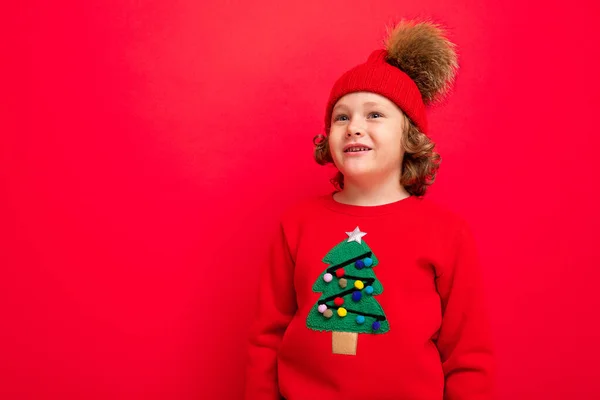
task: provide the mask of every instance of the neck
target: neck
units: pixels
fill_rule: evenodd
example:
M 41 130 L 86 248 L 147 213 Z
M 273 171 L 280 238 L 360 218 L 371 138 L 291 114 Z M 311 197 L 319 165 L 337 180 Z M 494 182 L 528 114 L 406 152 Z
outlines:
M 344 179 L 344 189 L 334 195 L 334 199 L 340 203 L 363 206 L 374 206 L 387 204 L 407 198 L 410 194 L 399 182 L 399 177 L 394 177 L 384 181 L 375 182 L 367 179 L 363 180 Z

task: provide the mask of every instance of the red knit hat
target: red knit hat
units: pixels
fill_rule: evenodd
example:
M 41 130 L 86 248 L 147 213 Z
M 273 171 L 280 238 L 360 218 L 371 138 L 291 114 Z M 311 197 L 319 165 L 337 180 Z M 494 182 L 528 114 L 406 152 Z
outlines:
M 325 121 L 326 127 L 326 132 L 329 132 L 333 108 L 339 99 L 345 95 L 354 92 L 365 91 L 379 94 L 394 102 L 417 126 L 421 132 L 427 133 L 427 119 L 424 102 L 416 84 L 407 74 L 398 68 L 391 65 L 386 61 L 387 50 L 382 49 L 373 51 L 366 62 L 355 67 L 344 73 L 335 83 L 332 89 L 327 106 Z
M 431 22 L 402 21 L 393 28 L 385 42 L 385 48 L 373 51 L 365 63 L 358 65 L 344 73 L 335 83 L 331 91 L 327 105 L 325 117 L 326 135 L 330 132 L 332 111 L 338 100 L 345 95 L 354 92 L 365 91 L 379 94 L 394 102 L 412 121 L 422 133 L 428 133 L 426 106 L 439 100 L 447 94 L 454 80 L 458 66 L 455 45 L 445 37 L 445 31 L 438 25 Z

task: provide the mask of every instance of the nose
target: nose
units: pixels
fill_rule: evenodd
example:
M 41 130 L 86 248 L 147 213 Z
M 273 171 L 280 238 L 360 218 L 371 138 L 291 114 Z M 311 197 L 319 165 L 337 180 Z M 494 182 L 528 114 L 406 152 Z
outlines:
M 346 135 L 348 138 L 354 135 L 356 136 L 360 136 L 364 135 L 364 132 L 363 128 L 356 124 L 349 124 L 347 128 Z

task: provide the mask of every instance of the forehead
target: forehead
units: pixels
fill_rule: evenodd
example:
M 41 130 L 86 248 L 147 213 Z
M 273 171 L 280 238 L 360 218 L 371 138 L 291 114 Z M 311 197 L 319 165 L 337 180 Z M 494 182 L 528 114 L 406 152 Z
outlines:
M 333 109 L 340 108 L 351 108 L 367 106 L 376 106 L 389 107 L 394 105 L 394 103 L 385 97 L 376 93 L 370 92 L 354 92 L 346 95 L 340 98 L 336 103 Z

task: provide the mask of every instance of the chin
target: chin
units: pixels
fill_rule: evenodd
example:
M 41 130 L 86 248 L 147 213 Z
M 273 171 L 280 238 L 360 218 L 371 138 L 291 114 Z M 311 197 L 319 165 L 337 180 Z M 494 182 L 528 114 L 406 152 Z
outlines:
M 372 176 L 372 172 L 370 168 L 345 168 L 341 171 L 345 178 L 346 177 L 347 177 L 351 179 L 364 179 L 369 177 Z

